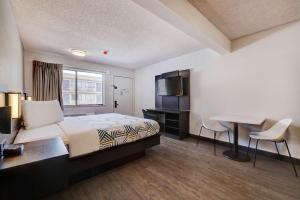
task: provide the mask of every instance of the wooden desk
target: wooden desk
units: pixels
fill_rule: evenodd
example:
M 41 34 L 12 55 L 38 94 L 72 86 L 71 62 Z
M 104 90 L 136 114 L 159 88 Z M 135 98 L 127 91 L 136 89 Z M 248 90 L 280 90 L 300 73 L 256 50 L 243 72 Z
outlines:
M 228 158 L 236 161 L 245 162 L 250 161 L 250 157 L 244 153 L 240 152 L 239 153 L 238 144 L 238 138 L 239 134 L 238 127 L 239 124 L 247 124 L 258 125 L 262 124 L 265 120 L 265 118 L 249 116 L 239 115 L 220 115 L 218 116 L 214 116 L 209 119 L 214 120 L 226 122 L 230 122 L 233 123 L 234 127 L 234 150 L 227 150 L 223 152 L 223 155 Z
M 60 138 L 55 138 L 53 139 L 43 140 L 26 143 L 24 145 L 24 150 L 23 154 L 19 156 L 9 157 L 0 160 L 0 187 L 1 191 L 0 195 L 0 199 L 34 199 L 39 198 L 62 189 L 68 184 L 67 164 L 68 160 L 68 152 L 64 144 Z

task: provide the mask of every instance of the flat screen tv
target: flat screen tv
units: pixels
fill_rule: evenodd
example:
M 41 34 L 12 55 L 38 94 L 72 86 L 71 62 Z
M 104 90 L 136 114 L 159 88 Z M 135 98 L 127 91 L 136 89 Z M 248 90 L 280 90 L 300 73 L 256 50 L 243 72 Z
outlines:
M 182 77 L 178 76 L 174 77 L 159 79 L 158 82 L 158 89 L 157 94 L 160 96 L 182 96 L 183 94 L 183 82 Z

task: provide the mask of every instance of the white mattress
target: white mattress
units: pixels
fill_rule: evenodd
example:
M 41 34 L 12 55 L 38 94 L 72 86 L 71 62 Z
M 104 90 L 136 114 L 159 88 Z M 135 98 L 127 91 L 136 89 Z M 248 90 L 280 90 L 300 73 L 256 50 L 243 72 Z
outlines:
M 65 144 L 68 144 L 70 157 L 76 157 L 96 151 L 131 142 L 151 136 L 159 132 L 159 127 L 158 123 L 152 120 L 145 119 L 129 116 L 113 113 L 107 113 L 109 114 L 104 114 L 75 117 L 67 117 L 62 121 L 58 123 L 28 130 L 21 129 L 15 139 L 14 144 L 23 143 L 57 137 L 61 137 Z
M 65 144 L 68 144 L 68 140 L 67 137 L 60 127 L 56 124 L 52 124 L 52 125 L 45 126 L 37 128 L 26 130 L 22 128 L 17 135 L 14 141 L 15 144 L 22 143 L 30 142 L 40 140 L 53 138 L 57 137 L 61 137 Z

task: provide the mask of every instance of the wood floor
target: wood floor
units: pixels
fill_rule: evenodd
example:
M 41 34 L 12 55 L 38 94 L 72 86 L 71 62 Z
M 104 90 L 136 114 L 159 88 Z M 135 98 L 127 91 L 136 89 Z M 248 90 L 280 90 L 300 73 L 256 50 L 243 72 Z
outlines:
M 222 151 L 227 147 L 217 146 L 217 156 L 213 156 L 213 144 L 201 141 L 197 147 L 196 140 L 192 138 L 188 138 L 182 141 L 161 137 L 161 145 L 149 149 L 145 157 L 106 172 L 71 186 L 62 192 L 48 198 L 53 200 L 61 199 L 84 200 L 105 199 L 120 200 L 151 199 L 155 200 L 164 199 L 172 200 L 215 199 L 234 200 L 253 199 L 257 199 L 261 200 L 270 199 L 274 200 L 279 199 L 300 199 L 300 178 L 296 178 L 289 163 L 268 158 L 258 155 L 256 168 L 252 168 L 252 162 L 242 163 L 229 160 L 222 156 Z M 296 166 L 299 173 L 300 173 L 300 167 Z

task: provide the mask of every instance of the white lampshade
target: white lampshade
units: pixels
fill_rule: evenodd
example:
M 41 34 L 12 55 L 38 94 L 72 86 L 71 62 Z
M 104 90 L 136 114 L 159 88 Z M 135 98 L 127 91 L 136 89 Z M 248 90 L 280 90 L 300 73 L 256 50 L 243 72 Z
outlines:
M 6 98 L 7 102 L 7 106 L 11 106 L 12 108 L 12 118 L 17 119 L 15 118 L 20 118 L 21 116 L 21 93 L 15 92 L 9 92 L 11 93 L 6 93 L 7 97 Z
M 4 107 L 5 105 L 5 93 L 0 93 L 0 107 Z

